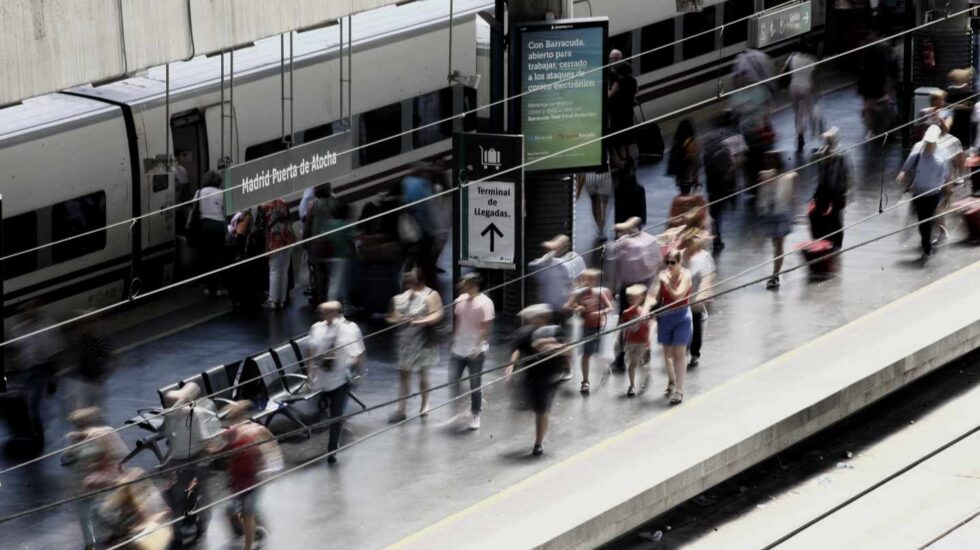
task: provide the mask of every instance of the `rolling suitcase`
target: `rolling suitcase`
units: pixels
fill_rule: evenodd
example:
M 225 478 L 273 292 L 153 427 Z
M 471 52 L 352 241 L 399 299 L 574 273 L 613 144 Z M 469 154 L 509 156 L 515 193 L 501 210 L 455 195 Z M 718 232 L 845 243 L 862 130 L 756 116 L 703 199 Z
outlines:
M 805 261 L 808 262 L 808 268 L 811 274 L 817 276 L 830 274 L 836 272 L 839 266 L 837 254 L 833 254 L 835 251 L 833 243 L 825 239 L 821 239 L 805 243 L 799 247 Z
M 637 145 L 639 153 L 639 162 L 642 164 L 653 164 L 658 163 L 663 159 L 665 146 L 659 125 L 655 122 L 636 127 L 633 132 L 634 141 Z M 641 104 L 637 104 L 639 109 L 641 123 L 646 121 L 644 110 Z
M 980 199 L 976 198 L 969 198 L 956 202 L 952 208 L 960 211 L 965 225 L 968 231 L 970 239 L 975 240 L 980 240 Z

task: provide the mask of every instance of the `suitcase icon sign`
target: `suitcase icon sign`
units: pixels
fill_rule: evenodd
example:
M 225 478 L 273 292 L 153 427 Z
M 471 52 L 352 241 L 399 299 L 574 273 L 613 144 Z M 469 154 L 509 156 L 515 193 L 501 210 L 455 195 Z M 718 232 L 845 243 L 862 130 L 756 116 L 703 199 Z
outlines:
M 494 148 L 485 149 L 481 144 L 479 148 L 481 152 L 481 162 L 485 170 L 492 166 L 495 170 L 499 170 L 502 165 L 500 152 Z

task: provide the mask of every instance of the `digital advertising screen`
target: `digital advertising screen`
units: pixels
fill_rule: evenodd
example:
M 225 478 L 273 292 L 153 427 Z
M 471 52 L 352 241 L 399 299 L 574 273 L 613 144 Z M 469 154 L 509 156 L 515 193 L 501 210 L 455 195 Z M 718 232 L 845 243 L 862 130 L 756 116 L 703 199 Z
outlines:
M 516 24 L 512 62 L 514 83 L 521 94 L 514 132 L 525 135 L 525 162 L 539 161 L 525 166 L 528 172 L 570 172 L 600 168 L 604 163 L 604 144 L 602 140 L 605 128 L 606 72 L 602 68 L 606 61 L 606 44 L 609 22 L 604 18 L 592 18 Z

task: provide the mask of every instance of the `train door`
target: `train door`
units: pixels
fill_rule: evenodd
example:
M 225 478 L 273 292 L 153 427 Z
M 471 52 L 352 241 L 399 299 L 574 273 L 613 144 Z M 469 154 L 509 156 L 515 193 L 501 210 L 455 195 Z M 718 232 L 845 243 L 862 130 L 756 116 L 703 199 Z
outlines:
M 191 201 L 200 187 L 209 166 L 209 151 L 205 115 L 197 109 L 176 114 L 171 117 L 171 130 L 173 151 L 176 162 L 173 173 L 174 187 L 174 200 L 177 205 Z M 174 211 L 174 228 L 176 236 L 176 260 L 177 277 L 181 279 L 194 273 L 196 263 L 193 251 L 187 244 L 186 235 L 187 222 L 192 210 L 192 205 L 178 207 Z
M 198 189 L 208 168 L 208 145 L 205 120 L 200 110 L 195 109 L 172 116 L 171 123 L 174 156 L 176 161 L 174 172 L 175 203 L 184 203 L 191 200 Z M 190 206 L 178 208 L 175 218 L 175 228 L 178 235 L 185 235 L 187 219 L 190 211 Z

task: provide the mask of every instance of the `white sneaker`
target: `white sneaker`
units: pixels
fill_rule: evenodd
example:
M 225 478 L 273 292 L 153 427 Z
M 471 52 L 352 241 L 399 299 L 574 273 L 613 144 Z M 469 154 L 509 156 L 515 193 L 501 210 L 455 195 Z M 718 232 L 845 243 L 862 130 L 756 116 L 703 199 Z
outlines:
M 480 427 L 480 415 L 473 415 L 468 425 L 468 430 L 478 430 Z

